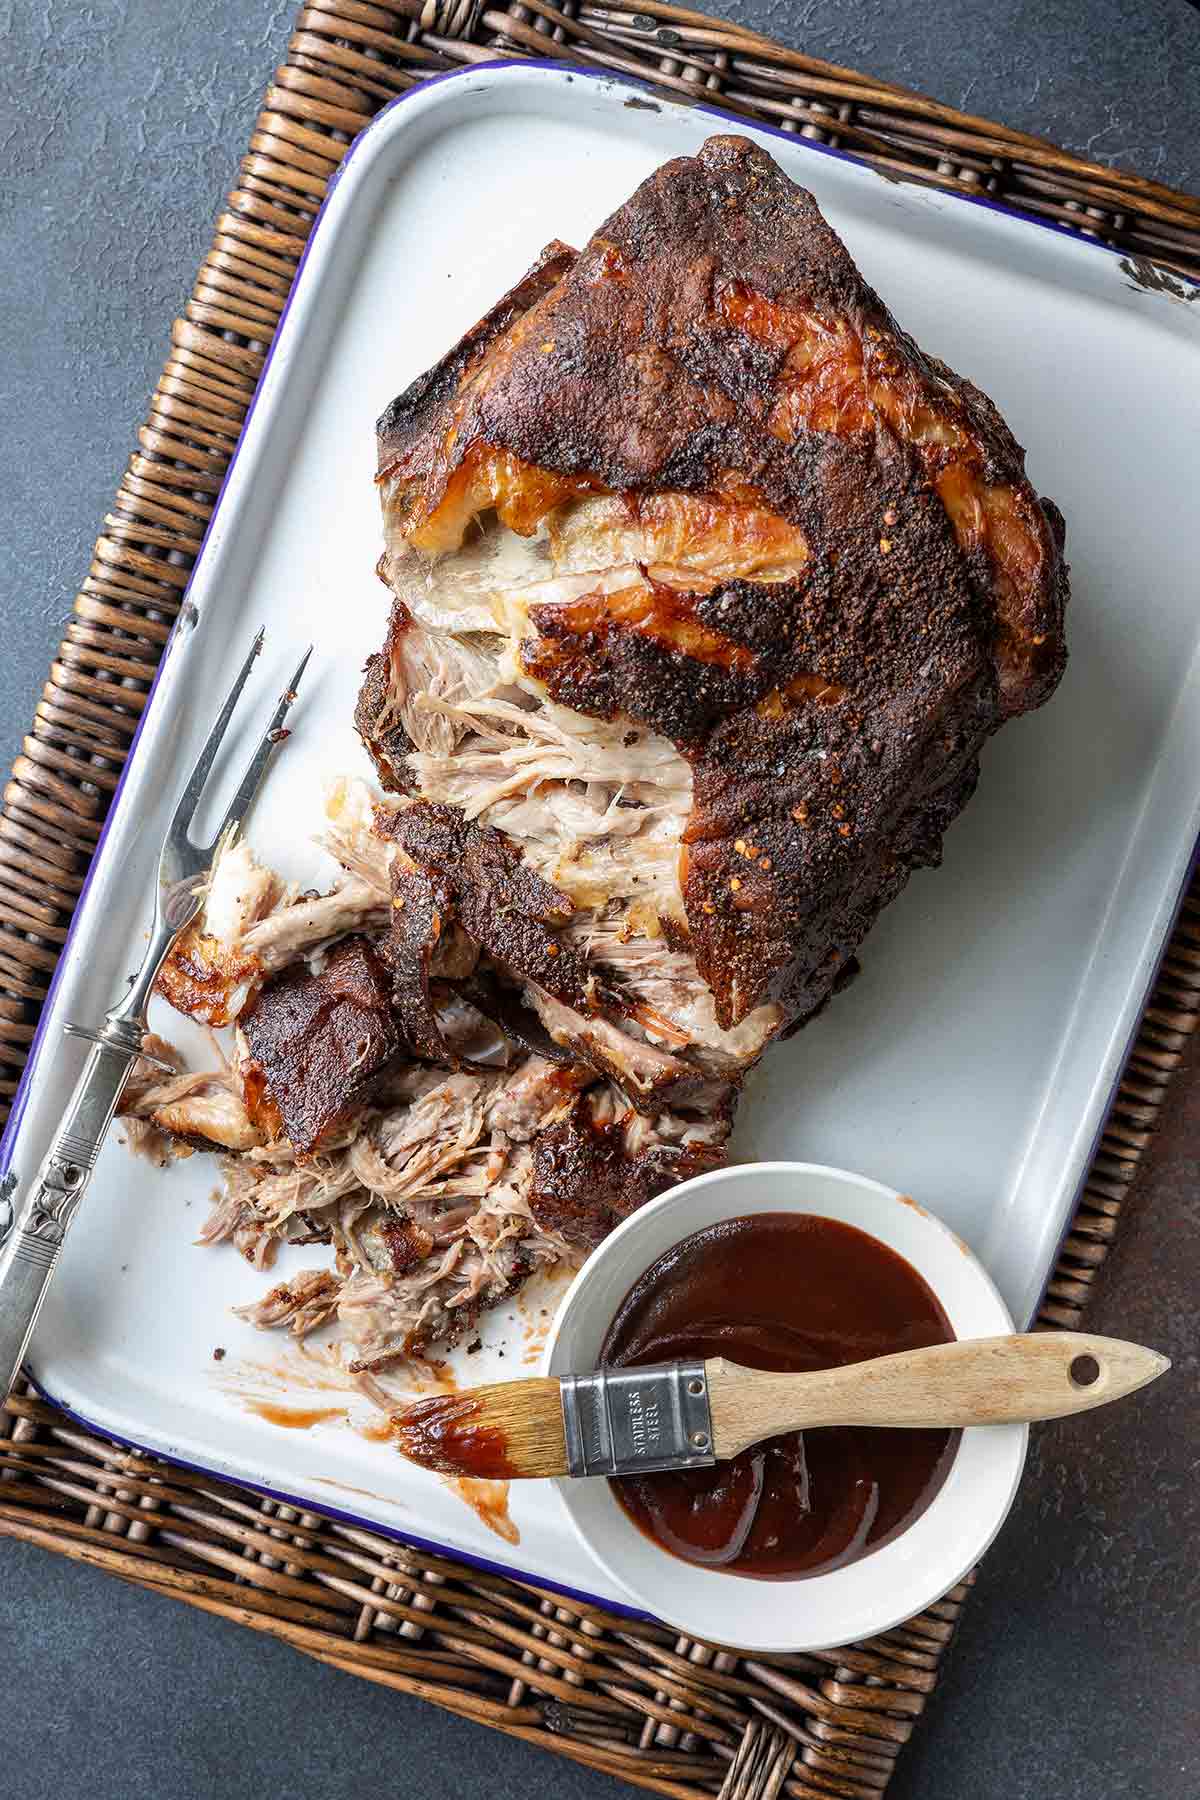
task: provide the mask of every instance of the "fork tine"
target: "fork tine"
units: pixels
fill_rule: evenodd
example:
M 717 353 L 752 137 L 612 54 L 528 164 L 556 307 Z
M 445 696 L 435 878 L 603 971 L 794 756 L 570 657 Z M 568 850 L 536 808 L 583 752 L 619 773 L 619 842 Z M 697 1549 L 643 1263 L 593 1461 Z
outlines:
M 260 627 L 250 651 L 198 756 L 179 799 L 168 833 L 168 842 L 175 838 L 186 837 L 213 764 L 240 696 L 264 641 L 264 630 Z
M 210 849 L 215 853 L 217 845 L 229 830 L 240 826 L 253 801 L 275 748 L 289 735 L 284 728 L 284 722 L 296 697 L 300 682 L 313 651 L 313 646 L 309 645 L 285 689 L 240 781 L 238 788 L 225 813 Z

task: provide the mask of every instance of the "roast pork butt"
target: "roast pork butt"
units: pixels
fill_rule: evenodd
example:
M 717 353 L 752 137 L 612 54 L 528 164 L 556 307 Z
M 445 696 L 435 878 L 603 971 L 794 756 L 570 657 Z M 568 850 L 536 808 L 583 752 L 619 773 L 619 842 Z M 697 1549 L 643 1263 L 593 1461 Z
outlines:
M 745 1067 L 774 1033 L 808 1019 L 831 993 L 873 921 L 915 868 L 939 861 L 942 833 L 974 791 L 982 743 L 1005 720 L 1044 702 L 1062 674 L 1067 583 L 1061 515 L 1028 484 L 1022 451 L 989 399 L 909 339 L 862 277 L 813 199 L 748 139 L 723 135 L 654 173 L 576 255 L 558 244 L 441 363 L 396 399 L 378 422 L 379 479 L 387 546 L 380 570 L 396 597 L 386 644 L 368 666 L 357 722 L 385 785 L 505 831 L 533 869 L 573 899 L 572 941 L 636 946 L 668 1030 L 732 1067 Z

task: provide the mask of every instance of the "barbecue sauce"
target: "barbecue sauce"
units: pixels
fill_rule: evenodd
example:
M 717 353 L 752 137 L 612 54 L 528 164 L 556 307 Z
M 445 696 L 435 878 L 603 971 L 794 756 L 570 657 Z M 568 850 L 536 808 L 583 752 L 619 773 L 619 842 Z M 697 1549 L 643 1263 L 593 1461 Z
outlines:
M 809 1215 L 761 1214 L 721 1222 L 683 1240 L 652 1265 L 624 1298 L 601 1351 L 605 1365 L 626 1366 L 720 1356 L 749 1367 L 775 1371 L 812 1371 L 949 1341 L 955 1334 L 934 1295 L 912 1266 L 877 1240 L 848 1225 Z M 941 1487 L 955 1454 L 959 1432 L 829 1427 L 769 1439 L 712 1468 L 618 1478 L 611 1483 L 619 1503 L 641 1529 L 664 1548 L 687 1561 L 749 1577 L 776 1578 L 815 1575 L 853 1562 L 896 1536 L 922 1512 Z

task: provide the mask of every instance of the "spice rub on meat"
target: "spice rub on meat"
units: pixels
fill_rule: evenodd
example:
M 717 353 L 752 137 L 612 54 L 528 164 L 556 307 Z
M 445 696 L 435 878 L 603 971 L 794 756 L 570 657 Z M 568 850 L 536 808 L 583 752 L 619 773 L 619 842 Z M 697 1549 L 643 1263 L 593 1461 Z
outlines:
M 468 823 L 456 808 L 418 801 L 378 812 L 376 827 L 399 851 L 392 865 L 393 911 L 388 956 L 396 978 L 396 999 L 413 1042 L 435 1060 L 454 1060 L 432 1001 L 431 975 L 448 927 L 455 927 L 487 957 L 489 969 L 521 985 L 515 1003 L 533 1012 L 550 1043 L 613 1083 L 636 1110 L 652 1114 L 668 1105 L 697 1104 L 723 1090 L 719 1073 L 692 1058 L 688 1034 L 673 1027 L 634 991 L 625 992 L 621 970 L 589 962 L 587 927 L 573 936 L 564 930 L 577 912 L 572 900 L 528 867 L 514 843 L 497 830 Z M 491 995 L 473 994 L 473 1005 L 502 1025 L 514 1001 L 493 981 Z M 651 1041 L 652 1037 L 675 1045 L 682 1055 Z
M 573 901 L 529 867 L 514 844 L 497 831 L 468 824 L 459 810 L 443 805 L 419 804 L 378 813 L 379 828 L 402 852 L 393 863 L 392 939 L 394 957 L 399 964 L 414 936 L 425 941 L 435 929 L 439 936 L 445 923 L 457 919 L 470 939 L 491 957 L 566 1004 L 588 1010 L 589 977 L 584 958 L 554 930 L 574 913 Z M 414 914 L 421 920 L 414 933 Z
M 391 981 L 377 953 L 367 938 L 351 937 L 340 941 L 329 953 L 319 973 L 304 967 L 287 969 L 261 989 L 241 1016 L 250 1055 L 242 1070 L 246 1093 L 259 1097 L 250 1114 L 278 1121 L 296 1153 L 309 1156 L 323 1140 L 334 1134 L 367 1099 L 405 1044 L 391 1002 Z
M 541 1229 L 560 1233 L 567 1242 L 590 1250 L 629 1214 L 673 1185 L 720 1166 L 724 1158 L 723 1134 L 690 1132 L 677 1120 L 660 1120 L 656 1128 L 647 1127 L 646 1120 L 613 1109 L 610 1094 L 594 1091 L 580 1096 L 569 1115 L 542 1132 L 534 1143 L 529 1207 Z
M 711 996 L 708 1044 L 755 1022 L 733 1059 L 744 1066 L 771 1034 L 816 1012 L 879 913 L 917 867 L 939 860 L 942 833 L 974 790 L 981 744 L 1006 719 L 1045 701 L 1063 672 L 1066 583 L 1061 515 L 1028 484 L 1018 443 L 985 395 L 914 345 L 866 283 L 812 199 L 747 139 L 719 137 L 656 172 L 572 260 L 560 248 L 466 341 L 387 409 L 379 424 L 379 477 L 388 548 L 380 570 L 397 596 L 388 644 L 361 697 L 359 724 L 387 782 L 509 832 L 537 868 L 578 902 L 576 921 L 648 947 L 643 962 L 686 954 L 671 983 L 678 1014 L 697 1018 Z

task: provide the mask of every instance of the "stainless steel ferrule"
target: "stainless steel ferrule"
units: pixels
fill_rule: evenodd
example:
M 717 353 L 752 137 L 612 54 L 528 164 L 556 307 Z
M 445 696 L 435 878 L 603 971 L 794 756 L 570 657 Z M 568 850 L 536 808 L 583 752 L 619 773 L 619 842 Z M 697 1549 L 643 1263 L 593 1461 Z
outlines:
M 585 1375 L 561 1377 L 560 1386 L 568 1465 L 571 1476 L 624 1475 L 715 1464 L 707 1383 L 702 1361 L 624 1369 L 601 1369 Z

